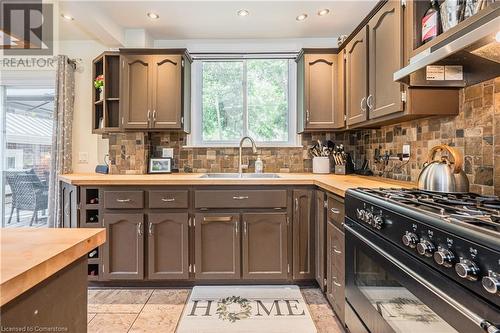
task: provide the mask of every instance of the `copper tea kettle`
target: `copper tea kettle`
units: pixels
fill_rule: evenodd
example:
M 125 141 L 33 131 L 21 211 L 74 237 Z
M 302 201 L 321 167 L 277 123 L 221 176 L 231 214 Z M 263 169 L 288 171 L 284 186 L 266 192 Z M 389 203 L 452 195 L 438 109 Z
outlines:
M 462 154 L 456 149 L 444 144 L 433 147 L 429 152 L 428 157 L 423 169 L 420 174 L 418 180 L 418 189 L 436 192 L 453 193 L 464 193 L 469 191 L 469 182 L 467 177 L 462 168 L 463 160 Z M 447 151 L 451 156 L 453 160 L 451 162 L 448 156 L 441 156 L 441 160 L 436 160 L 435 156 L 438 151 Z

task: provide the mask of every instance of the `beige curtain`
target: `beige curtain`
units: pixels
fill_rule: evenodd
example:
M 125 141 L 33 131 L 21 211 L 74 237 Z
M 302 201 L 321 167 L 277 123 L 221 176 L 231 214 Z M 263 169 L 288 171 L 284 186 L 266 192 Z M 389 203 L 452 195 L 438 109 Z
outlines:
M 74 76 L 75 64 L 66 56 L 61 55 L 57 57 L 57 67 L 55 91 L 55 106 L 53 122 L 52 153 L 49 189 L 48 224 L 49 227 L 62 227 L 62 213 L 60 205 L 60 187 L 58 179 L 58 175 L 72 172 L 72 126 L 74 107 L 74 100 L 75 80 Z

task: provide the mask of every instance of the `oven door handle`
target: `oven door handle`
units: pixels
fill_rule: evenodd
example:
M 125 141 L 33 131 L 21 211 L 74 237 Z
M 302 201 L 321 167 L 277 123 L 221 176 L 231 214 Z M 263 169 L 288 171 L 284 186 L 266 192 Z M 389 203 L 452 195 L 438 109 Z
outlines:
M 445 302 L 484 330 L 489 333 L 500 333 L 500 329 L 485 319 L 456 301 L 440 289 L 436 287 L 416 272 L 398 260 L 378 246 L 372 243 L 370 240 L 359 233 L 350 226 L 345 223 L 344 228 L 365 243 L 375 251 L 377 252 L 410 276 L 416 280 L 427 289 Z

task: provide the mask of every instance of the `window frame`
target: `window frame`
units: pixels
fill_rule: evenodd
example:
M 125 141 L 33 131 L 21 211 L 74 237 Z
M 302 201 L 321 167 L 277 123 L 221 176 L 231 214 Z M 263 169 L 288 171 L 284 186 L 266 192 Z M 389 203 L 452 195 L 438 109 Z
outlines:
M 234 61 L 243 62 L 254 59 L 286 59 L 288 62 L 288 141 L 256 141 L 257 145 L 261 147 L 301 147 L 300 140 L 300 135 L 297 134 L 297 107 L 296 103 L 297 89 L 297 70 L 294 59 L 287 57 L 277 57 L 273 55 L 254 57 L 227 55 L 229 56 L 218 56 L 215 58 L 206 58 L 194 59 L 192 66 L 192 79 L 191 120 L 191 132 L 187 138 L 187 147 L 239 147 L 239 139 L 236 141 L 226 140 L 206 142 L 202 140 L 203 121 L 202 108 L 203 76 L 203 62 L 227 62 Z M 248 119 L 247 94 L 243 94 L 243 120 L 244 128 L 242 136 L 248 136 Z M 246 92 L 246 70 L 247 66 L 244 63 L 243 76 L 244 89 Z

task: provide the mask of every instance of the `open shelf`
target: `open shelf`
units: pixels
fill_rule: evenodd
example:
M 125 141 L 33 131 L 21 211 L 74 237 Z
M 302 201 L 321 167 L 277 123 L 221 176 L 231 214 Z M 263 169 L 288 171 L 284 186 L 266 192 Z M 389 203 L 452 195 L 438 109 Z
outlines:
M 87 189 L 86 190 L 85 201 L 87 205 L 92 204 L 98 204 L 99 202 L 99 190 L 96 188 L 89 188 Z
M 88 267 L 88 280 L 98 280 L 99 276 L 99 264 L 90 264 L 89 262 Z
M 93 81 L 97 75 L 104 74 L 104 87 L 103 98 L 99 100 L 99 93 L 97 89 L 93 89 L 93 102 L 94 100 L 93 111 L 92 132 L 95 134 L 106 134 L 112 132 L 120 132 L 120 58 L 118 52 L 105 52 L 93 60 Z

